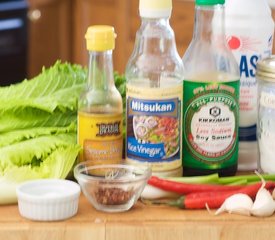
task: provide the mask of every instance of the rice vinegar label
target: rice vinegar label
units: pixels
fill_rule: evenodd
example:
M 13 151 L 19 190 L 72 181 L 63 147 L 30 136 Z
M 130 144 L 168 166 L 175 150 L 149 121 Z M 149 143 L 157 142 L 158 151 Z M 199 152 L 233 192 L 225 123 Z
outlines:
M 182 106 L 183 86 L 180 84 L 174 87 L 160 88 L 146 88 L 138 87 L 133 85 L 127 84 L 126 88 L 127 90 L 127 127 L 126 150 L 126 162 L 133 164 L 150 164 L 153 171 L 164 171 L 176 169 L 182 166 L 181 156 L 182 152 L 181 147 L 181 132 Z
M 183 165 L 192 168 L 213 169 L 217 169 L 231 166 L 236 164 L 238 153 L 238 132 L 239 110 L 238 102 L 239 92 L 239 81 L 220 83 L 204 83 L 185 81 L 184 84 L 184 125 L 183 123 L 184 132 L 183 143 L 184 141 Z
M 99 161 L 107 164 L 110 163 L 120 163 L 122 160 L 123 143 L 122 132 L 122 125 L 123 121 L 122 118 L 122 114 L 98 114 L 78 112 L 78 144 L 82 145 L 82 150 L 80 154 L 80 161 L 94 161 L 95 165 Z

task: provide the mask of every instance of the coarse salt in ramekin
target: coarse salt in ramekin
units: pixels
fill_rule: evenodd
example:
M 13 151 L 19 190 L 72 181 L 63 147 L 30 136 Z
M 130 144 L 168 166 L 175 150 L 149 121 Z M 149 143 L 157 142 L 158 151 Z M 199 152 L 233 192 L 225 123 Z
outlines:
M 22 216 L 31 220 L 44 221 L 55 221 L 67 219 L 73 216 L 77 213 L 78 208 L 78 204 L 80 192 L 80 186 L 76 183 L 72 181 L 59 179 L 42 179 L 40 180 L 35 180 L 26 182 L 19 185 L 16 190 L 17 195 L 18 199 L 18 203 L 19 211 Z

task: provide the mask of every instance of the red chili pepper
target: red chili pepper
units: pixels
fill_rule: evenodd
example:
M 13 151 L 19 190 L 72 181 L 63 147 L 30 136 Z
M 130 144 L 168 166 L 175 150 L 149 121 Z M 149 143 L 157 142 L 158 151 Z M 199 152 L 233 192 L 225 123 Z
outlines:
M 201 184 L 185 183 L 172 181 L 159 178 L 155 176 L 153 176 L 149 179 L 148 184 L 166 191 L 174 192 L 180 194 L 186 194 L 198 192 L 202 192 L 223 191 L 230 191 L 237 190 L 243 187 L 244 186 L 229 186 L 219 185 Z
M 181 197 L 175 201 L 172 201 L 167 204 L 171 205 L 186 209 L 205 209 L 207 204 L 209 208 L 219 208 L 227 198 L 234 194 L 241 193 L 247 194 L 249 196 L 253 199 L 254 199 L 256 195 L 262 184 L 263 183 L 257 183 L 252 185 L 244 186 L 239 190 L 231 191 L 223 191 L 219 192 L 215 191 L 209 192 L 203 192 L 191 193 Z M 271 190 L 275 188 L 275 182 L 267 182 L 265 186 L 266 189 Z

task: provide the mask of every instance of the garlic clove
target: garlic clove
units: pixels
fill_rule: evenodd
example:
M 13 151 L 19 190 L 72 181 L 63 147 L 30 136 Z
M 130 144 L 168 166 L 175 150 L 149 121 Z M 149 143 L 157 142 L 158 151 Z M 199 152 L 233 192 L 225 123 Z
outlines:
M 272 193 L 272 197 L 275 201 L 275 189 L 273 189 Z
M 217 215 L 225 211 L 229 212 L 230 213 L 235 213 L 249 216 L 250 214 L 251 209 L 253 205 L 253 202 L 251 198 L 247 195 L 242 193 L 237 193 L 239 194 L 235 194 L 227 198 L 222 205 L 215 213 L 215 215 Z
M 263 188 L 259 190 L 256 196 L 256 198 L 252 207 L 251 211 L 252 215 L 260 217 L 266 217 L 270 216 L 274 213 L 275 209 L 275 203 L 272 197 L 272 196 L 268 190 L 264 188 Z

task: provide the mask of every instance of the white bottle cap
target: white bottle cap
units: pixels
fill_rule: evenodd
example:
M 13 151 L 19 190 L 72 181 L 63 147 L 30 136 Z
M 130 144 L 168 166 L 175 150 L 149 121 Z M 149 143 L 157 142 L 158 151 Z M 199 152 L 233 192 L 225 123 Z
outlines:
M 139 3 L 139 8 L 140 16 L 146 18 L 168 18 L 171 16 L 172 6 L 172 0 L 140 0 Z

